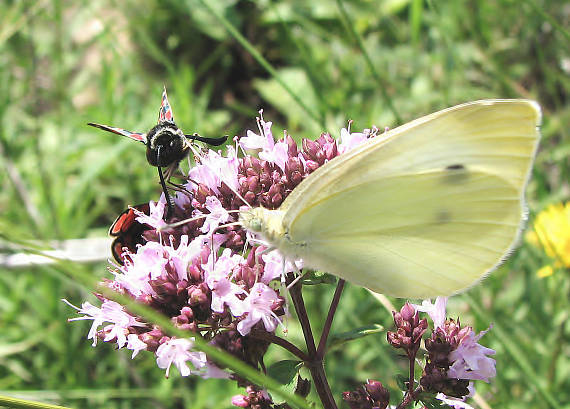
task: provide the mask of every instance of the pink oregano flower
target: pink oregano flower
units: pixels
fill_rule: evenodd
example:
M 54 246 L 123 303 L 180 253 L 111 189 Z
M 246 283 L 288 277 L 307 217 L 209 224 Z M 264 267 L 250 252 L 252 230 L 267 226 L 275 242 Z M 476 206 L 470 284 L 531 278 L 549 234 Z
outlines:
M 257 322 L 262 321 L 266 330 L 272 333 L 281 322 L 278 316 L 274 313 L 273 309 L 278 306 L 280 300 L 275 291 L 262 282 L 257 282 L 252 288 L 249 294 L 244 301 L 243 311 L 247 314 L 246 318 L 238 323 L 237 329 L 242 335 L 246 335 Z
M 211 255 L 206 264 L 202 264 L 205 274 L 205 281 L 212 292 L 212 298 L 211 307 L 213 311 L 222 313 L 226 304 L 229 308 L 234 316 L 239 316 L 243 314 L 244 310 L 243 301 L 237 296 L 240 294 L 246 294 L 246 291 L 236 284 L 231 281 L 231 274 L 235 268 L 245 261 L 240 255 L 232 255 L 230 249 L 225 249 L 221 256 L 215 262 Z
M 470 331 L 468 335 L 463 338 L 457 348 L 450 353 L 450 359 L 453 363 L 448 372 L 449 377 L 461 379 L 482 380 L 488 383 L 489 379 L 496 376 L 496 361 L 488 356 L 497 353 L 494 350 L 483 346 L 478 343 L 478 340 L 490 330 L 488 329 L 476 335 L 474 331 Z
M 448 297 L 437 297 L 433 304 L 428 300 L 424 300 L 421 305 L 412 304 L 413 307 L 418 311 L 427 313 L 432 320 L 434 324 L 434 329 L 436 329 L 443 326 L 446 316 L 446 306 Z
M 146 324 L 139 322 L 137 318 L 132 316 L 125 312 L 123 306 L 113 301 L 105 300 L 100 308 L 94 306 L 88 302 L 83 302 L 81 308 L 77 307 L 64 299 L 63 301 L 78 311 L 79 314 L 84 314 L 82 317 L 72 318 L 67 321 L 88 320 L 92 320 L 93 322 L 87 338 L 93 340 L 93 347 L 97 342 L 97 336 L 98 327 L 102 326 L 106 321 L 111 324 L 104 327 L 105 334 L 104 341 L 110 341 L 115 339 L 119 348 L 122 348 L 127 342 L 127 336 L 129 332 L 129 327 L 142 327 Z
M 166 205 L 164 200 L 159 200 L 158 202 L 150 201 L 149 204 L 150 211 L 148 215 L 140 211 L 135 208 L 132 208 L 134 212 L 137 216 L 136 219 L 139 223 L 143 224 L 147 224 L 156 229 L 160 229 L 164 227 L 166 223 L 163 219 Z
M 166 377 L 170 376 L 169 375 L 171 365 L 174 364 L 182 376 L 188 376 L 193 373 L 198 374 L 200 369 L 206 366 L 206 355 L 202 352 L 195 352 L 191 351 L 194 342 L 194 338 L 186 339 L 178 339 L 172 338 L 159 346 L 156 352 L 156 357 L 157 366 L 162 369 L 166 369 Z M 191 370 L 188 366 L 188 362 L 193 366 L 194 370 Z

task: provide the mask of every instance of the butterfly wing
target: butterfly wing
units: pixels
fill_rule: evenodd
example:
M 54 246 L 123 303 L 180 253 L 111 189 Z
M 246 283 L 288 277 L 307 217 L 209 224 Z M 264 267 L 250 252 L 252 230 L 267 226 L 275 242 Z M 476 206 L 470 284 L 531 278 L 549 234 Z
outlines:
M 164 87 L 162 95 L 160 111 L 159 109 L 158 124 L 165 122 L 174 122 L 172 110 L 168 100 L 167 95 L 166 88 Z
M 297 187 L 280 207 L 288 237 L 307 266 L 329 272 L 378 292 L 409 298 L 424 298 L 455 293 L 471 285 L 497 266 L 510 252 L 520 233 L 525 215 L 524 192 L 539 138 L 540 109 L 536 103 L 519 100 L 487 100 L 460 105 L 419 119 L 371 140 L 347 154 L 334 159 L 317 170 Z
M 90 122 L 88 125 L 110 132 L 127 137 L 140 142 L 146 143 L 146 134 L 137 133 L 131 132 L 121 128 L 113 127 Z

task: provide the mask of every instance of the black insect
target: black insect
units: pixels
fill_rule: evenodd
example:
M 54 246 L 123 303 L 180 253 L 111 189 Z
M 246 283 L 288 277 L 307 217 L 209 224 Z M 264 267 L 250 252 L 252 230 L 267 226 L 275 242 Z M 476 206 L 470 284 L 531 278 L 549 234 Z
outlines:
M 169 194 L 167 189 L 165 180 L 169 181 L 173 174 L 176 170 L 181 160 L 189 154 L 191 141 L 195 140 L 207 143 L 211 145 L 218 146 L 226 142 L 227 136 L 215 138 L 203 137 L 196 133 L 189 135 L 185 135 L 177 126 L 174 121 L 171 107 L 167 97 L 166 88 L 163 89 L 162 99 L 158 119 L 158 123 L 147 133 L 137 133 L 128 131 L 124 129 L 93 123 L 88 123 L 88 125 L 96 127 L 106 131 L 125 136 L 145 144 L 147 148 L 146 155 L 149 164 L 157 167 L 161 185 L 167 202 L 167 212 L 165 216 L 165 220 L 171 217 L 174 207 L 172 199 Z M 166 168 L 165 175 L 163 175 L 162 168 Z

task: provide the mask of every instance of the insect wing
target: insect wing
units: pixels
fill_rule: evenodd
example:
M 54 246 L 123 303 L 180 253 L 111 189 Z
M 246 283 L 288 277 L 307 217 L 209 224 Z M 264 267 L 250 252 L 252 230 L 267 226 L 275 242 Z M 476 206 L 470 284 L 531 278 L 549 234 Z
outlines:
M 141 223 L 136 220 L 137 216 L 133 208 L 145 214 L 150 214 L 150 208 L 148 203 L 143 203 L 129 208 L 125 210 L 119 215 L 110 228 L 109 234 L 115 238 L 111 246 L 112 255 L 119 264 L 124 264 L 124 258 L 123 254 L 125 247 L 132 253 L 136 252 L 137 248 L 137 244 L 144 244 L 145 241 L 142 235 L 145 231 L 151 229 L 151 226 Z
M 174 120 L 172 110 L 169 102 L 167 96 L 166 88 L 164 87 L 162 95 L 160 111 L 159 109 L 158 124 L 165 122 L 174 122 Z
M 520 100 L 489 100 L 469 103 L 432 114 L 390 131 L 383 137 L 373 139 L 322 166 L 301 183 L 287 198 L 278 210 L 284 215 L 282 222 L 289 240 L 297 245 L 297 253 L 307 266 L 331 273 L 380 293 L 409 298 L 428 298 L 440 295 L 450 295 L 468 287 L 491 271 L 510 254 L 521 232 L 526 214 L 524 192 L 539 139 L 540 109 L 535 102 Z
M 144 143 L 146 143 L 146 134 L 137 133 L 131 132 L 121 128 L 113 127 L 105 125 L 94 123 L 88 123 L 88 125 L 110 132 L 127 137 L 134 140 Z

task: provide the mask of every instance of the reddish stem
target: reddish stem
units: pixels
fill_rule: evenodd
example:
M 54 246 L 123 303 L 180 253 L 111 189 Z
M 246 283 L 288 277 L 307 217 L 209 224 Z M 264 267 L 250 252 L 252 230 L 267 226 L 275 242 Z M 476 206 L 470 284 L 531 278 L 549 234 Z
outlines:
M 302 295 L 302 284 L 298 281 L 290 290 L 290 294 L 302 328 L 308 352 L 309 359 L 305 363 L 311 373 L 316 390 L 324 407 L 328 409 L 338 409 L 329 386 L 324 369 L 323 360 L 317 353 L 315 343 L 307 313 Z M 292 273 L 287 276 L 287 282 L 290 283 L 295 279 Z M 332 324 L 332 317 L 330 321 Z

